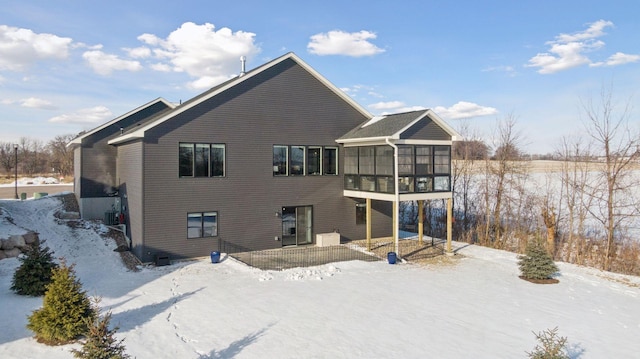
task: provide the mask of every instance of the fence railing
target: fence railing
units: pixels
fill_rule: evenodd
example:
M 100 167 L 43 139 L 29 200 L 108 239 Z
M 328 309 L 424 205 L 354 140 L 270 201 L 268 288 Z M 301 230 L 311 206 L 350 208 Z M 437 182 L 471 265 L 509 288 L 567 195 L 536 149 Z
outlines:
M 329 263 L 354 260 L 373 262 L 372 261 L 386 260 L 388 252 L 395 252 L 395 242 L 391 240 L 376 240 L 371 242 L 370 249 L 367 249 L 366 241 L 362 240 L 349 242 L 345 244 L 325 247 L 315 247 L 311 246 L 261 250 L 250 250 L 246 247 L 219 239 L 219 251 L 226 253 L 237 260 L 250 266 L 266 270 L 282 270 L 291 268 L 316 266 Z M 430 238 L 421 243 L 412 239 L 404 239 L 399 241 L 399 249 L 398 256 L 404 260 L 413 261 L 435 257 L 444 253 L 444 241 Z

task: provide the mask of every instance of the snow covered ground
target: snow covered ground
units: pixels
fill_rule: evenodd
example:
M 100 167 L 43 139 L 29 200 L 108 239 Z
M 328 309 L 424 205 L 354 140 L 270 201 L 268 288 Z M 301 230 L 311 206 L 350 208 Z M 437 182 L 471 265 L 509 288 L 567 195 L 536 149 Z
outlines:
M 572 358 L 636 358 L 640 350 L 640 279 L 561 263 L 560 284 L 537 285 L 519 279 L 516 254 L 457 243 L 457 255 L 449 263 L 425 265 L 349 262 L 275 272 L 253 269 L 224 256 L 221 263 L 213 264 L 207 259 L 181 262 L 169 266 L 144 268 L 139 272 L 126 271 L 113 244 L 99 235 L 105 229 L 99 224 L 88 222 L 80 229 L 56 223 L 53 213 L 61 208 L 57 198 L 46 197 L 38 200 L 18 201 L 0 201 L 0 205 L 16 224 L 0 219 L 0 237 L 35 229 L 57 255 L 74 264 L 77 274 L 88 294 L 102 297 L 102 305 L 113 312 L 112 324 L 119 325 L 118 336 L 122 338 L 129 354 L 139 359 L 152 358 L 522 358 L 538 344 L 533 333 L 557 327 L 560 335 L 567 337 Z M 28 315 L 42 304 L 42 298 L 19 297 L 9 289 L 12 276 L 19 263 L 17 259 L 0 260 L 0 358 L 73 358 L 69 350 L 79 344 L 51 347 L 37 343 L 25 327 Z

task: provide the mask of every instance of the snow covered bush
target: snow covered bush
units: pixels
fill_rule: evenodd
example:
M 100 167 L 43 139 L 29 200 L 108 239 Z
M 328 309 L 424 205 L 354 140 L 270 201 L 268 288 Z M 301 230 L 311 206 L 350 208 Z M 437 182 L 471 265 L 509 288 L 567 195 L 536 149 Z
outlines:
M 46 344 L 55 345 L 67 343 L 86 333 L 88 328 L 87 321 L 95 319 L 95 313 L 89 298 L 83 290 L 80 282 L 76 277 L 72 266 L 68 266 L 63 261 L 59 267 L 53 270 L 52 281 L 47 288 L 43 301 L 43 307 L 34 311 L 28 318 L 27 328 L 34 332 L 37 340 Z
M 35 296 L 40 296 L 45 294 L 46 288 L 52 279 L 52 270 L 57 268 L 57 264 L 53 261 L 52 253 L 48 247 L 43 247 L 44 241 L 31 245 L 27 250 L 24 256 L 18 257 L 21 264 L 13 276 L 11 289 L 20 295 Z

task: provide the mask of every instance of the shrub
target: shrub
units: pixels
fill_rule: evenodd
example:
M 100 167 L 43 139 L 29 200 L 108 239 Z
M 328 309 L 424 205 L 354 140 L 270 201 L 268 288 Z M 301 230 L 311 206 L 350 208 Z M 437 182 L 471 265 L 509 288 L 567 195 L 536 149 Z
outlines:
M 87 319 L 94 320 L 95 314 L 88 297 L 82 289 L 82 285 L 76 277 L 72 266 L 67 266 L 63 261 L 59 267 L 53 270 L 52 281 L 47 288 L 43 301 L 43 307 L 34 311 L 28 318 L 27 328 L 33 331 L 38 341 L 51 345 L 55 345 L 67 343 L 87 332 Z
M 539 241 L 530 241 L 527 246 L 524 256 L 518 256 L 519 260 L 518 264 L 523 278 L 527 279 L 542 280 L 551 278 L 552 275 L 559 271 L 551 256 L 547 252 L 543 244 Z
M 84 359 L 127 359 L 131 357 L 125 353 L 125 348 L 123 344 L 124 339 L 118 340 L 113 336 L 119 328 L 108 329 L 111 318 L 111 312 L 107 312 L 104 316 L 92 319 L 90 318 L 86 320 L 88 327 L 88 331 L 86 340 L 83 344 L 81 350 L 72 350 L 74 357 Z M 98 314 L 98 304 L 99 300 L 96 300 L 94 312 Z
M 566 351 L 567 338 L 558 336 L 558 328 L 557 327 L 553 329 L 548 329 L 539 333 L 534 333 L 539 343 L 532 352 L 527 352 L 529 358 L 536 359 L 568 359 L 570 358 Z
M 42 247 L 44 240 L 40 243 L 32 246 L 27 250 L 26 255 L 19 258 L 21 265 L 16 271 L 13 276 L 11 289 L 20 295 L 39 296 L 45 294 L 46 288 L 51 281 L 53 269 L 57 268 L 57 264 L 53 260 L 52 253 L 48 247 Z

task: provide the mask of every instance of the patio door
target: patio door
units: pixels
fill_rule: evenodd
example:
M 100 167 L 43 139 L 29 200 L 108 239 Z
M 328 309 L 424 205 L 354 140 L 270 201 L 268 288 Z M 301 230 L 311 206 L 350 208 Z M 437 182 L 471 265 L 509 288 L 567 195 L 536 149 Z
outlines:
M 282 246 L 292 246 L 312 243 L 312 206 L 291 206 L 289 207 L 282 207 Z

